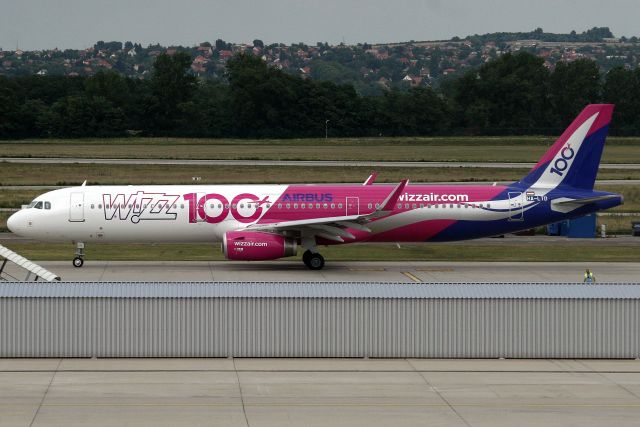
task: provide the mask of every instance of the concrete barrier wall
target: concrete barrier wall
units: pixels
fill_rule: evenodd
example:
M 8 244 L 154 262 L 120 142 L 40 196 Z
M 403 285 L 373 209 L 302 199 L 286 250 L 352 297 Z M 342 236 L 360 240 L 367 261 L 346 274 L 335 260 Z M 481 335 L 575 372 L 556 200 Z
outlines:
M 640 299 L 630 298 L 363 298 L 210 297 L 148 298 L 72 297 L 1 297 L 0 302 L 0 357 L 361 357 L 478 358 L 637 358 L 640 354 Z

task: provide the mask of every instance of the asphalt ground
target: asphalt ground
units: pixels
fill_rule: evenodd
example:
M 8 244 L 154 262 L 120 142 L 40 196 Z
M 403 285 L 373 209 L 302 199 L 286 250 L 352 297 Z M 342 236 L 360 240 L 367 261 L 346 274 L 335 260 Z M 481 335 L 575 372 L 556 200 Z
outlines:
M 417 185 L 421 184 L 428 185 L 491 185 L 495 183 L 499 185 L 508 185 L 514 181 L 475 181 L 471 182 L 457 181 L 443 181 L 441 182 L 412 182 L 412 184 Z M 55 189 L 64 188 L 64 186 L 50 185 L 2 185 L 0 189 L 13 190 L 37 190 L 50 191 Z M 640 180 L 622 180 L 597 180 L 595 185 L 640 185 Z M 351 183 L 356 185 L 361 183 Z
M 598 263 L 504 262 L 329 262 L 322 271 L 310 271 L 299 261 L 273 262 L 237 262 L 227 261 L 161 262 L 93 261 L 88 258 L 82 268 L 74 268 L 70 261 L 40 261 L 36 263 L 58 275 L 64 281 L 98 281 L 102 282 L 125 281 L 177 281 L 181 282 L 202 281 L 278 282 L 286 281 L 307 282 L 384 282 L 421 283 L 526 283 L 530 282 L 547 283 L 582 282 L 585 269 L 589 268 L 595 275 L 598 283 L 640 283 L 640 263 Z M 6 272 L 19 280 L 24 280 L 28 272 L 10 263 L 6 267 Z
M 0 157 L 0 162 L 36 164 L 80 164 L 147 165 L 179 165 L 212 166 L 220 165 L 233 166 L 251 165 L 256 166 L 305 166 L 328 167 L 367 167 L 382 168 L 386 167 L 437 168 L 460 168 L 464 167 L 475 168 L 506 168 L 510 169 L 517 168 L 532 168 L 536 163 L 522 162 L 434 162 L 384 161 L 320 161 L 274 160 L 211 160 L 173 159 L 117 159 L 44 157 L 26 157 L 22 158 Z M 640 164 L 630 163 L 599 164 L 601 169 L 626 169 L 631 170 L 640 169 Z
M 640 362 L 636 360 L 505 360 L 339 359 L 0 359 L 0 426 L 14 427 L 29 426 L 320 426 L 568 426 L 637 426 L 640 409 Z

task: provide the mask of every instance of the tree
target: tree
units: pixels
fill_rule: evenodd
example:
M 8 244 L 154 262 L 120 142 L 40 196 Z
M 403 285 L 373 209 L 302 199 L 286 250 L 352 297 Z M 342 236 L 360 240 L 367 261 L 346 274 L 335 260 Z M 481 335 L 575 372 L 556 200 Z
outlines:
M 150 94 L 146 102 L 149 119 L 147 129 L 152 132 L 158 131 L 168 131 L 176 129 L 185 118 L 182 104 L 191 101 L 196 85 L 196 77 L 187 73 L 191 64 L 191 58 L 189 54 L 183 52 L 179 52 L 171 56 L 164 54 L 159 55 L 154 63 L 152 77 L 150 81 Z
M 221 39 L 217 39 L 215 42 L 215 46 L 216 50 L 220 51 L 221 50 L 229 50 L 230 48 L 230 47 L 225 41 Z
M 565 126 L 588 104 L 597 102 L 600 96 L 601 85 L 600 84 L 600 73 L 597 65 L 594 61 L 587 59 L 580 59 L 569 63 L 562 61 L 558 62 L 554 71 L 550 76 L 550 85 L 549 92 L 550 100 L 553 111 L 554 125 L 560 127 Z
M 615 67 L 606 74 L 603 89 L 603 101 L 616 104 L 612 124 L 616 129 L 621 129 L 624 134 L 637 134 L 640 130 L 640 69 L 631 70 L 627 70 L 622 67 Z
M 14 136 L 19 124 L 15 115 L 17 110 L 19 109 L 19 104 L 15 86 L 12 81 L 3 76 L 0 76 L 0 138 L 8 138 Z
M 262 40 L 256 39 L 254 40 L 253 41 L 253 46 L 261 49 L 264 48 L 264 44 Z
M 485 127 L 484 132 L 488 131 L 487 127 L 500 132 L 531 132 L 534 128 L 546 127 L 548 122 L 548 110 L 547 87 L 549 74 L 543 63 L 542 59 L 525 52 L 514 54 L 508 53 L 482 66 L 477 70 L 471 70 L 453 83 L 453 96 L 457 107 L 460 124 L 464 127 L 474 127 L 478 125 Z

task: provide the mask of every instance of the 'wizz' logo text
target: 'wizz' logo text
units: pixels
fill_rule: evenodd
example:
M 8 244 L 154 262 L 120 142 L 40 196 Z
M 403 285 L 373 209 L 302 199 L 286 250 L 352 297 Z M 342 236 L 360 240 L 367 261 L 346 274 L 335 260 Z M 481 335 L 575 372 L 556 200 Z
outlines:
M 177 216 L 175 209 L 177 200 L 179 199 L 179 195 L 170 195 L 163 193 L 147 193 L 139 190 L 137 193 L 125 195 L 126 194 L 103 194 L 103 203 L 105 218 L 107 220 L 129 220 L 133 223 L 137 223 L 143 220 L 175 220 Z

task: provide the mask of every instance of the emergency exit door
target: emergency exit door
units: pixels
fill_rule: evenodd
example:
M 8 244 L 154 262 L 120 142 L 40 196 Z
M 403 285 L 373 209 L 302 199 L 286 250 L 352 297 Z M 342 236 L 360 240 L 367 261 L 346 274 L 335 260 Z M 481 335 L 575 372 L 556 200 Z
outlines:
M 346 215 L 348 216 L 355 215 L 359 215 L 359 198 L 357 197 L 346 197 Z
M 523 209 L 524 205 L 523 200 L 523 192 L 508 192 L 509 200 L 509 208 L 510 212 L 509 221 L 524 221 L 523 214 Z
M 84 193 L 75 192 L 70 194 L 70 199 L 69 222 L 85 222 L 84 213 Z

